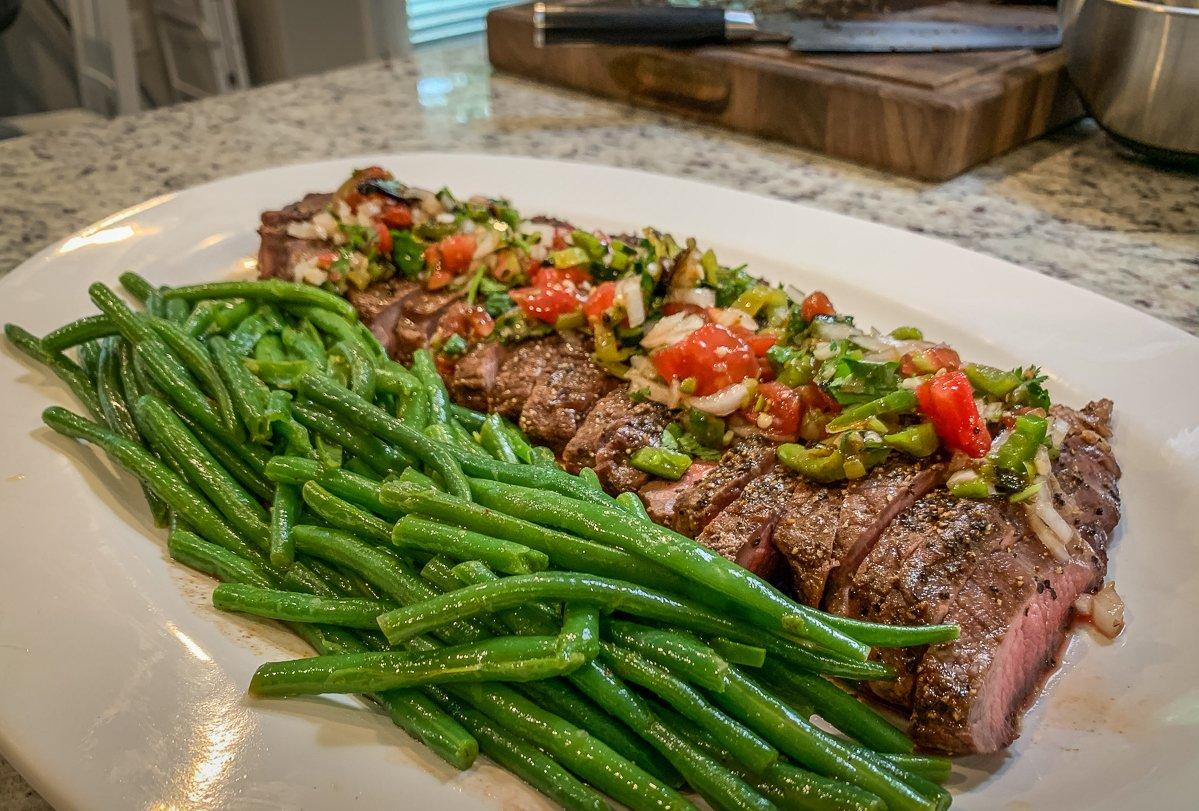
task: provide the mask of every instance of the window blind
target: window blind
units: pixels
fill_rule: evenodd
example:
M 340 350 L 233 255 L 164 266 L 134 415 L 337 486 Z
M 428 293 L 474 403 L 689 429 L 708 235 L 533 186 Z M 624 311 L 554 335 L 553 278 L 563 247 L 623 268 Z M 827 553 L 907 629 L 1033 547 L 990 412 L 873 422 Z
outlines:
M 486 12 L 496 7 L 515 4 L 515 0 L 408 0 L 407 5 L 408 26 L 411 43 L 415 45 L 482 32 L 485 27 Z

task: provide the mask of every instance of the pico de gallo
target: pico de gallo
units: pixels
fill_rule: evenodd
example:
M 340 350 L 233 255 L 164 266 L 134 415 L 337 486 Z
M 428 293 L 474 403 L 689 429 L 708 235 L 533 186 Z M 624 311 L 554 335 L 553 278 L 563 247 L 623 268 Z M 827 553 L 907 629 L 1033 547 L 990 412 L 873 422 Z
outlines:
M 377 166 L 355 172 L 338 191 L 328 209 L 288 230 L 295 237 L 328 239 L 335 247 L 295 267 L 295 277 L 340 293 L 398 276 L 419 281 L 428 289 L 460 293 L 474 309 L 468 328 L 433 338 L 442 370 L 483 341 L 515 342 L 569 330 L 587 335 L 596 363 L 627 382 L 633 400 L 652 400 L 674 410 L 676 417 L 662 437 L 653 472 L 678 479 L 692 459 L 717 459 L 736 436 L 762 435 L 779 442 L 778 459 L 802 474 L 825 484 L 859 478 L 894 453 L 923 459 L 939 453 L 953 457 L 950 491 L 962 497 L 1028 500 L 1040 492 L 1066 427 L 1051 416 L 1043 376 L 1035 366 L 1004 370 L 964 361 L 951 346 L 927 339 L 917 327 L 902 326 L 885 333 L 860 327 L 823 292 L 770 284 L 750 275 L 744 266 L 723 265 L 713 251 L 649 228 L 632 237 L 575 229 L 553 220 L 526 220 L 506 200 L 477 197 L 460 200 L 447 189 L 434 192 L 408 187 Z

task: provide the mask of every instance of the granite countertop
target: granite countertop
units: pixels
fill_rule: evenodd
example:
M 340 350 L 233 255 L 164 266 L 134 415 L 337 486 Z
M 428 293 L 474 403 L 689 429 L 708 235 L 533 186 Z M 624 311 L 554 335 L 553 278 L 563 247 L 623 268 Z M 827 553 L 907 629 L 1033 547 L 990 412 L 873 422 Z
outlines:
M 624 166 L 688 177 L 808 204 L 931 235 L 1009 260 L 1119 300 L 1199 336 L 1199 176 L 1161 170 L 1118 156 L 1111 141 L 1086 122 L 1070 127 L 939 186 L 903 180 L 795 149 L 490 73 L 480 41 L 472 40 L 420 51 L 414 58 L 363 66 L 107 122 L 0 142 L 0 273 L 6 272 L 47 244 L 114 211 L 165 192 L 263 167 L 361 153 L 431 149 L 542 156 Z M 46 804 L 0 759 L 0 808 L 41 809 Z

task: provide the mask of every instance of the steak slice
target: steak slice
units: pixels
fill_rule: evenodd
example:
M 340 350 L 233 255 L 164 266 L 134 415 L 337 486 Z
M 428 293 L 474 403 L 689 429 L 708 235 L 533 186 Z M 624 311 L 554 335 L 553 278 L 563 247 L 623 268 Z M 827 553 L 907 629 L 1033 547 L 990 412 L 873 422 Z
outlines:
M 294 237 L 287 233 L 288 225 L 307 220 L 328 206 L 333 198 L 333 194 L 309 193 L 300 200 L 281 209 L 262 212 L 259 229 L 260 243 L 258 258 L 258 273 L 261 278 L 279 278 L 292 281 L 294 267 L 304 260 L 326 250 L 328 246 L 322 242 Z
M 432 337 L 443 314 L 462 297 L 462 292 L 436 292 L 419 289 L 403 299 L 400 305 L 400 313 L 395 323 L 394 334 L 396 341 L 395 358 L 406 364 L 410 362 L 413 354 L 416 350 L 426 347 Z
M 601 482 L 609 493 L 616 494 L 628 491 L 637 491 L 649 481 L 650 475 L 632 466 L 629 459 L 639 449 L 660 444 L 663 432 L 670 422 L 670 413 L 663 405 L 650 401 L 636 405 L 631 414 L 616 424 L 604 437 L 596 453 L 595 470 Z
M 738 497 L 705 526 L 696 538 L 700 543 L 765 579 L 772 579 L 781 560 L 771 539 L 782 512 L 789 504 L 791 493 L 798 483 L 798 476 L 781 466 L 775 466 L 772 470 L 750 481 Z
M 492 410 L 513 421 L 518 421 L 524 405 L 538 380 L 546 376 L 556 366 L 559 354 L 563 351 L 563 341 L 555 335 L 522 343 L 509 352 L 500 366 L 490 400 L 490 406 Z
M 1108 499 L 1118 499 L 1116 485 L 1118 470 L 1105 439 L 1111 407 L 1100 401 L 1072 414 L 1057 408 L 1071 426 L 1053 471 L 1061 487 L 1054 487 L 1053 502 L 1078 533 L 1067 545 L 1070 560 L 1056 561 L 1033 532 L 1024 506 L 999 501 L 993 508 L 1012 529 L 1010 541 L 979 557 L 964 581 L 943 620 L 959 624 L 962 633 L 956 641 L 930 647 L 919 665 L 913 697 L 912 736 L 924 748 L 952 753 L 993 752 L 1006 746 L 1017 736 L 1019 713 L 1055 662 L 1073 615 L 1073 603 L 1079 595 L 1100 585 L 1106 572 L 1106 543 L 1115 524 Z M 1070 493 L 1066 481 L 1083 487 Z M 1094 548 L 1100 542 L 1102 555 Z
M 387 281 L 374 283 L 361 291 L 351 287 L 346 293 L 346 297 L 358 312 L 360 318 L 384 347 L 389 356 L 395 356 L 398 348 L 396 333 L 396 326 L 402 314 L 402 306 L 406 298 L 420 290 L 419 286 L 414 282 L 401 279 L 392 279 Z
M 835 541 L 834 562 L 825 587 L 825 609 L 835 613 L 846 613 L 846 591 L 854 573 L 875 544 L 881 533 L 896 516 L 944 480 L 944 465 L 937 462 L 892 460 L 874 469 L 869 476 L 850 482 L 845 489 L 840 519 Z
M 793 490 L 773 533 L 773 543 L 789 565 L 795 598 L 807 604 L 819 607 L 823 598 L 828 573 L 837 562 L 834 553 L 836 534 L 841 512 L 845 488 L 820 485 L 801 479 Z
M 677 499 L 672 524 L 674 530 L 693 538 L 720 512 L 739 496 L 749 480 L 761 475 L 775 465 L 775 444 L 760 437 L 749 437 L 736 441 L 724 454 L 718 463 L 696 485 L 685 490 Z
M 614 390 L 602 398 L 589 413 L 574 436 L 567 444 L 562 455 L 562 466 L 575 475 L 584 467 L 594 468 L 596 463 L 596 454 L 605 436 L 621 421 L 634 413 L 636 405 L 628 396 L 624 388 Z
M 560 353 L 555 367 L 546 378 L 537 382 L 521 410 L 520 426 L 532 440 L 547 445 L 559 455 L 578 431 L 581 424 L 598 401 L 621 383 L 592 360 L 589 353 L 573 342 L 565 341 L 563 345 L 569 349 Z
M 887 527 L 855 573 L 847 589 L 846 614 L 859 618 L 890 625 L 933 624 L 943 621 L 958 593 L 972 574 L 978 560 L 997 549 L 1012 546 L 1019 528 L 1012 525 L 992 502 L 956 498 L 944 489 L 938 489 L 904 511 Z M 921 648 L 877 650 L 877 658 L 897 671 L 896 680 L 872 682 L 868 686 L 877 696 L 902 707 L 910 706 L 918 666 L 925 651 Z
M 697 485 L 715 467 L 714 463 L 694 461 L 680 479 L 674 482 L 659 480 L 651 482 L 640 489 L 639 494 L 651 519 L 655 522 L 669 527 L 676 509 L 676 504 L 681 495 Z
M 496 383 L 499 370 L 507 353 L 505 347 L 497 343 L 483 343 L 476 346 L 463 356 L 454 367 L 452 378 L 449 382 L 449 390 L 454 400 L 460 404 L 481 411 L 488 411 L 490 406 L 490 394 Z

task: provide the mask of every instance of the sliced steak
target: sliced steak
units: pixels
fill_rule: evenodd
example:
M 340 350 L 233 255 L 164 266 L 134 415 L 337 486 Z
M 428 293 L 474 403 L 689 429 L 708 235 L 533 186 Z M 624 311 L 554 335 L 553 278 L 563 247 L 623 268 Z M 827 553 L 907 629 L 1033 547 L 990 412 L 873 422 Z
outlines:
M 1072 415 L 1060 410 L 1071 425 L 1053 472 L 1062 486 L 1053 493 L 1055 506 L 1079 532 L 1067 545 L 1069 561 L 1055 560 L 1031 528 L 1024 506 L 998 501 L 992 507 L 1011 529 L 1011 542 L 978 557 L 943 619 L 960 625 L 962 635 L 955 641 L 930 647 L 920 663 L 913 693 L 912 735 L 923 748 L 954 753 L 993 752 L 1008 745 L 1017 736 L 1019 714 L 1055 662 L 1073 615 L 1073 603 L 1080 594 L 1098 587 L 1106 572 L 1106 543 L 1112 529 L 1118 469 L 1105 440 L 1111 408 L 1100 401 Z
M 420 289 L 405 297 L 400 306 L 400 313 L 396 321 L 394 331 L 396 342 L 395 358 L 404 363 L 410 363 L 413 352 L 428 345 L 443 314 L 461 298 L 461 292 L 437 292 Z
M 375 283 L 362 290 L 350 287 L 345 296 L 358 312 L 360 318 L 385 348 L 389 356 L 395 356 L 397 352 L 396 326 L 401 316 L 403 303 L 407 297 L 417 292 L 420 288 L 415 282 L 399 279 L 393 279 Z
M 461 358 L 455 366 L 449 385 L 451 395 L 455 401 L 462 405 L 482 411 L 488 411 L 490 407 L 490 394 L 495 385 L 500 368 L 507 353 L 505 347 L 497 343 L 483 343 L 476 346 Z
M 310 193 L 298 202 L 290 204 L 282 209 L 262 212 L 259 231 L 260 241 L 258 260 L 258 273 L 261 278 L 277 278 L 293 280 L 292 270 L 300 262 L 328 248 L 327 244 L 318 241 L 296 238 L 287 233 L 287 225 L 307 220 L 325 208 L 334 199 L 332 194 Z
M 717 465 L 694 486 L 689 488 L 677 498 L 672 526 L 675 530 L 690 537 L 696 537 L 713 518 L 739 496 L 748 482 L 775 466 L 775 444 L 760 437 L 750 437 L 737 440 L 724 454 Z
M 772 541 L 775 528 L 784 509 L 788 506 L 792 490 L 797 486 L 798 476 L 780 465 L 749 482 L 738 497 L 705 526 L 697 537 L 697 541 L 767 580 L 774 578 L 777 565 L 782 562 Z
M 517 421 L 525 403 L 537 382 L 551 371 L 556 366 L 559 353 L 563 351 L 561 339 L 555 335 L 521 343 L 510 350 L 500 366 L 490 400 L 491 410 L 513 421 Z
M 821 605 L 829 572 L 837 562 L 834 552 L 837 529 L 840 519 L 845 489 L 841 487 L 824 486 L 801 480 L 796 484 L 773 533 L 773 543 L 789 565 L 794 594 L 798 600 L 816 607 Z
M 630 465 L 630 458 L 639 449 L 660 444 L 662 435 L 671 420 L 670 412 L 663 406 L 655 402 L 646 402 L 637 405 L 627 417 L 617 422 L 604 437 L 595 455 L 595 470 L 601 482 L 609 493 L 636 492 L 649 481 L 650 475 Z
M 599 400 L 622 383 L 592 360 L 589 353 L 581 346 L 564 340 L 565 351 L 559 353 L 557 364 L 547 377 L 537 382 L 521 410 L 520 426 L 532 440 L 546 445 L 559 454 L 576 434 L 587 415 Z
M 612 391 L 601 399 L 590 412 L 574 436 L 567 444 L 562 455 L 562 466 L 570 472 L 576 474 L 584 467 L 594 468 L 596 463 L 596 454 L 604 438 L 618 422 L 634 413 L 636 405 L 628 396 L 624 387 Z
M 834 613 L 845 613 L 846 592 L 855 572 L 888 524 L 901 512 L 942 482 L 944 478 L 944 465 L 939 462 L 892 460 L 875 469 L 869 476 L 851 482 L 846 486 L 833 554 L 835 559 L 825 587 L 825 602 L 828 610 Z
M 674 482 L 659 480 L 651 482 L 640 489 L 639 494 L 651 519 L 657 523 L 669 526 L 675 513 L 677 500 L 686 492 L 697 485 L 715 467 L 715 463 L 694 461 L 680 479 Z

